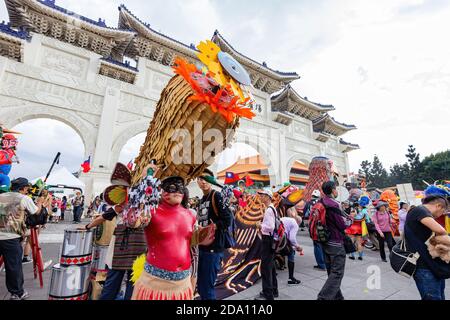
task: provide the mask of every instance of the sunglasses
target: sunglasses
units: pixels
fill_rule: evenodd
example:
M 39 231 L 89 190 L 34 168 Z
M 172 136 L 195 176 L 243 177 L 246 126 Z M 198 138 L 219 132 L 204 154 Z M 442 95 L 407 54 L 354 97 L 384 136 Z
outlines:
M 165 186 L 162 187 L 162 188 L 165 192 L 173 194 L 173 193 L 177 193 L 184 194 L 185 190 L 185 186 L 183 184 L 179 183 L 174 183 L 176 184 L 172 184 Z

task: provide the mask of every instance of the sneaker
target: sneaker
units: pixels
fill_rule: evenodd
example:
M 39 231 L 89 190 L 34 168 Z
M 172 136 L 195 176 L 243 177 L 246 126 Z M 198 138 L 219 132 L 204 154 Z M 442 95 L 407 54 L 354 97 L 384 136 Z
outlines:
M 25 300 L 29 298 L 29 296 L 28 292 L 24 291 L 24 292 L 21 296 L 14 294 L 11 295 L 10 300 Z
M 22 264 L 28 264 L 33 262 L 33 261 L 30 257 L 26 256 L 26 257 L 24 256 L 22 260 Z
M 288 281 L 288 285 L 297 285 L 301 284 L 301 281 L 294 278 L 293 278 Z
M 363 261 L 363 257 L 358 257 L 358 260 Z
M 273 294 L 274 298 L 278 298 L 279 297 L 279 293 L 277 292 Z
M 52 262 L 54 261 L 50 260 L 46 262 L 45 261 L 43 268 L 44 271 L 48 269 L 48 268 L 52 266 Z
M 351 260 L 355 260 L 355 257 L 351 256 L 348 258 Z
M 382 261 L 387 263 L 388 261 L 386 259 L 382 259 Z

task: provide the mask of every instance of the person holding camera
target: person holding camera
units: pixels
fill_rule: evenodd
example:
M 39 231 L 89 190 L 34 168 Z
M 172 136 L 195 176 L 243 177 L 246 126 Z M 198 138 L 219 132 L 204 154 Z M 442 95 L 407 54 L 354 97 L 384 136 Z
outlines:
M 6 286 L 8 291 L 11 295 L 10 300 L 25 300 L 30 296 L 24 289 L 24 279 L 22 265 L 22 253 L 23 255 L 22 241 L 26 238 L 28 231 L 25 222 L 27 213 L 33 215 L 39 214 L 43 205 L 42 200 L 38 200 L 37 206 L 28 195 L 28 191 L 30 187 L 28 180 L 24 178 L 19 178 L 12 181 L 11 186 L 11 192 L 5 193 L 0 195 L 0 256 L 3 256 L 6 274 Z

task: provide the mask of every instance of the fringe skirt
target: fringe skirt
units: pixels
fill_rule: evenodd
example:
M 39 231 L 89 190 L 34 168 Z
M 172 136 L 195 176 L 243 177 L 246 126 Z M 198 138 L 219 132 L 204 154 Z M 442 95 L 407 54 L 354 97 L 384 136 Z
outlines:
M 133 292 L 132 300 L 193 300 L 193 292 L 191 278 L 189 277 L 179 281 L 175 281 L 165 280 L 154 276 L 144 271 L 136 283 Z

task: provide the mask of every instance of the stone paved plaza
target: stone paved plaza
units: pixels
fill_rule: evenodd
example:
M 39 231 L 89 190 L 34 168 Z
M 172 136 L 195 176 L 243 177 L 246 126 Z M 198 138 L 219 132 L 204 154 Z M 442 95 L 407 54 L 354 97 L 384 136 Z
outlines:
M 378 252 L 367 251 L 363 262 L 347 260 L 345 276 L 343 282 L 342 289 L 344 296 L 347 300 L 420 300 L 414 281 L 395 274 L 389 264 L 381 262 Z M 296 256 L 296 278 L 303 282 L 298 286 L 287 286 L 288 277 L 287 270 L 279 271 L 278 278 L 280 295 L 279 300 L 315 300 L 327 277 L 325 272 L 313 270 L 315 263 L 312 243 L 306 231 L 299 234 L 298 238 L 305 251 L 305 256 Z M 73 227 L 70 221 L 71 214 L 65 224 L 49 224 L 40 237 L 41 246 L 45 260 L 52 259 L 56 264 L 60 253 L 63 237 L 63 230 L 68 227 Z M 38 280 L 33 280 L 33 269 L 32 264 L 24 265 L 25 287 L 33 300 L 48 300 L 48 288 L 50 281 L 51 271 L 44 272 L 44 288 L 40 290 Z M 259 281 L 256 285 L 247 290 L 229 298 L 229 300 L 253 300 L 261 290 L 261 285 Z M 0 271 L 0 299 L 9 299 L 9 295 L 6 290 L 5 283 L 5 273 Z M 369 281 L 374 279 L 369 278 L 374 271 L 371 269 L 379 270 L 380 278 L 380 288 L 369 290 L 368 286 L 376 285 L 376 281 Z M 450 298 L 450 282 L 448 280 L 446 294 Z

